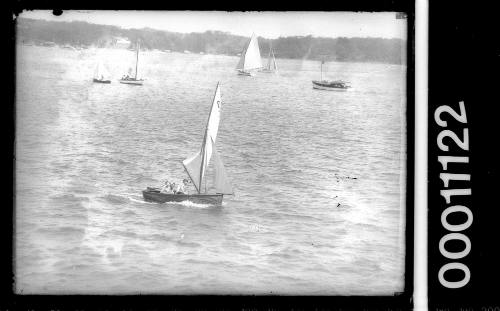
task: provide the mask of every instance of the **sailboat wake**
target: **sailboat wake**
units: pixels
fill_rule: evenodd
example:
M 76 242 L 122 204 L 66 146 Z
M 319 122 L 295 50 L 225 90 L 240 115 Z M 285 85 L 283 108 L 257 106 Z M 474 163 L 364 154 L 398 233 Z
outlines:
M 202 209 L 214 207 L 218 206 L 215 204 L 211 204 L 195 203 L 191 201 L 187 200 L 188 201 L 174 202 L 166 202 L 162 204 L 169 205 L 180 205 L 191 208 Z

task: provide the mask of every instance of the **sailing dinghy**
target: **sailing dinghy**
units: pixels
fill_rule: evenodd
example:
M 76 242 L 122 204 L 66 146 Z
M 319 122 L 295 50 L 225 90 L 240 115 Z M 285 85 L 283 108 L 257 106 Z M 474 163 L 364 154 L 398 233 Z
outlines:
M 324 80 L 322 74 L 322 67 L 325 61 L 323 60 L 321 63 L 321 80 L 314 80 L 312 81 L 313 87 L 313 89 L 325 90 L 336 91 L 346 91 L 351 87 L 349 82 L 341 80 Z
M 129 72 L 130 76 L 125 76 L 120 79 L 119 82 L 123 84 L 140 85 L 142 85 L 144 80 L 142 79 L 138 79 L 138 67 L 139 47 L 139 43 L 137 43 L 136 46 L 136 56 L 135 69 L 135 73 L 133 77 L 132 77 L 129 69 Z
M 189 201 L 195 203 L 201 204 L 222 205 L 223 195 L 232 195 L 233 191 L 232 186 L 229 181 L 223 164 L 221 156 L 216 149 L 216 140 L 221 113 L 221 108 L 222 104 L 220 87 L 218 82 L 204 134 L 204 136 L 200 150 L 195 154 L 182 162 L 183 166 L 196 190 L 195 194 L 179 194 L 163 193 L 157 188 L 149 187 L 143 191 L 144 200 L 160 203 Z M 212 159 L 213 184 L 210 186 L 215 189 L 214 193 L 207 193 L 207 178 L 206 174 Z M 202 193 L 203 184 L 205 189 Z
M 102 61 L 99 61 L 97 65 L 96 66 L 94 73 L 93 82 L 98 83 L 103 83 L 107 84 L 111 83 L 111 80 L 109 78 L 109 74 L 104 65 Z
M 277 70 L 277 66 L 275 57 L 274 52 L 271 46 L 270 47 L 270 48 L 268 56 L 268 61 L 267 65 L 263 70 L 262 68 L 261 72 L 270 73 L 275 73 Z
M 253 33 L 249 42 L 244 49 L 241 54 L 240 59 L 236 67 L 239 75 L 250 76 L 255 76 L 254 70 L 262 69 L 261 57 L 257 37 Z

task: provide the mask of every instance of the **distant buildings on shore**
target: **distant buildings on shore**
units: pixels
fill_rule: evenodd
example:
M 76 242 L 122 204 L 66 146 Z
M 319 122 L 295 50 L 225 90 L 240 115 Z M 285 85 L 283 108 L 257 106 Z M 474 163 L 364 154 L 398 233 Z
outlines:
M 95 45 L 79 44 L 57 44 L 51 41 L 32 41 L 22 40 L 17 42 L 17 44 L 28 46 L 58 47 L 63 49 L 74 50 L 82 50 L 92 48 L 103 48 L 122 49 L 126 49 L 131 51 L 135 51 L 135 47 L 131 41 L 125 38 L 119 37 L 114 37 L 112 38 L 108 38 L 101 41 L 100 44 Z M 148 49 L 142 46 L 140 50 L 147 51 L 169 53 L 199 54 L 200 55 L 217 55 L 236 56 L 240 56 L 242 53 L 224 53 L 206 52 L 202 51 L 198 52 L 194 52 L 187 50 L 180 51 L 176 50 L 173 51 L 169 49 Z
M 128 39 L 121 37 L 115 37 L 113 38 L 114 43 L 114 47 L 116 48 L 123 49 L 128 49 L 131 45 L 131 41 L 128 40 Z

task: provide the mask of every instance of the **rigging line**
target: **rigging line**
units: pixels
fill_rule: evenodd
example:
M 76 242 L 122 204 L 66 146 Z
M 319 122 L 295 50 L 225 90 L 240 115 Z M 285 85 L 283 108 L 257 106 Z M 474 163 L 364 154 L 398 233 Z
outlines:
M 198 193 L 200 193 L 200 191 L 199 191 L 197 186 L 193 179 L 189 173 L 189 172 L 186 168 L 186 167 L 182 161 L 181 160 L 182 166 L 183 164 L 184 169 L 186 172 L 191 181 Z
M 139 40 L 136 45 L 136 63 L 135 76 L 135 80 L 137 80 L 137 75 L 138 75 L 137 71 L 138 67 L 138 63 L 139 47 Z

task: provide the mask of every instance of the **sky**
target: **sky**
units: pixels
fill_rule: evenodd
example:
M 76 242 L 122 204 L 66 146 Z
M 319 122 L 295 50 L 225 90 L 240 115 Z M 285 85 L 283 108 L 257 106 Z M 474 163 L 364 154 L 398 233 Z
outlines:
M 21 17 L 54 21 L 85 21 L 89 23 L 111 25 L 127 28 L 149 28 L 183 33 L 202 32 L 209 30 L 216 30 L 244 36 L 251 36 L 253 32 L 258 36 L 270 39 L 289 36 L 304 36 L 311 35 L 315 37 L 374 37 L 406 39 L 407 19 L 395 19 L 396 12 L 241 12 L 203 11 L 86 11 L 78 10 L 64 11 L 61 16 L 54 16 L 51 11 L 35 10 L 37 11 L 26 11 L 20 14 Z

